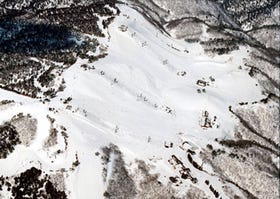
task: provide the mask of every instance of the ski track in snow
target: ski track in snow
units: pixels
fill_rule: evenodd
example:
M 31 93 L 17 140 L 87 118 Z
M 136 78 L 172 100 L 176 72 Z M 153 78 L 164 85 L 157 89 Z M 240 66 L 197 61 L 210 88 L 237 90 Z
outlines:
M 227 55 L 210 57 L 204 54 L 203 50 L 199 44 L 191 44 L 168 37 L 160 33 L 139 14 L 131 8 L 120 5 L 121 14 L 108 29 L 112 39 L 108 42 L 106 38 L 100 41 L 109 45 L 108 56 L 93 63 L 96 69 L 84 71 L 79 65 L 85 61 L 81 59 L 63 74 L 66 82 L 66 89 L 50 102 L 43 104 L 35 99 L 31 99 L 0 89 L 0 100 L 11 99 L 21 103 L 0 112 L 0 122 L 3 123 L 19 112 L 29 113 L 38 120 L 38 131 L 35 139 L 29 148 L 19 145 L 13 153 L 5 160 L 0 160 L 0 175 L 9 175 L 23 171 L 30 166 L 29 161 L 42 162 L 42 167 L 47 170 L 62 168 L 69 168 L 75 158 L 75 152 L 79 155 L 80 166 L 67 178 L 67 188 L 71 191 L 70 198 L 101 198 L 106 188 L 101 175 L 102 171 L 101 159 L 93 154 L 103 146 L 111 142 L 119 146 L 127 163 L 133 162 L 135 158 L 145 160 L 156 166 L 152 172 L 164 174 L 159 177 L 164 183 L 168 183 L 168 177 L 176 173 L 167 161 L 173 153 L 182 158 L 183 162 L 188 165 L 186 154 L 180 147 L 181 140 L 188 141 L 195 148 L 205 147 L 209 142 L 215 146 L 214 139 L 232 136 L 235 121 L 228 110 L 229 105 L 235 105 L 242 101 L 254 101 L 263 98 L 261 91 L 256 85 L 256 81 L 249 76 L 247 71 L 238 69 L 238 65 L 242 65 L 242 59 L 248 55 L 246 47 Z M 51 159 L 42 148 L 42 144 L 48 135 L 50 125 L 47 114 L 56 119 L 56 123 L 66 127 L 69 138 L 69 148 L 66 155 L 51 164 Z M 212 194 L 204 182 L 206 178 L 222 194 L 221 184 L 216 177 L 192 168 L 191 174 L 198 178 L 199 184 L 213 198 Z M 208 110 L 211 116 L 216 115 L 220 128 L 216 128 L 205 130 L 199 126 L 199 120 L 203 110 Z M 204 78 L 209 82 L 209 76 L 215 77 L 215 82 L 205 87 L 206 93 L 197 93 L 197 89 L 203 89 L 196 84 L 197 80 Z M 59 99 L 71 97 L 72 110 L 66 110 L 65 105 Z M 164 142 L 173 142 L 175 146 L 171 149 L 164 148 Z M 128 26 L 128 30 L 123 32 L 118 29 L 122 25 Z M 59 113 L 48 112 L 48 107 L 54 107 Z M 186 76 L 178 76 L 177 72 L 186 71 Z M 171 44 L 182 51 L 180 52 L 166 45 Z M 171 114 L 164 110 L 167 106 L 172 110 Z M 211 167 L 204 165 L 210 174 Z M 190 53 L 183 52 L 186 48 Z M 193 156 L 199 162 L 200 158 Z M 123 14 L 129 15 L 128 19 Z M 118 82 L 114 83 L 114 77 Z M 150 136 L 151 141 L 147 143 Z M 153 161 L 149 160 L 153 156 Z M 102 70 L 105 74 L 101 75 Z

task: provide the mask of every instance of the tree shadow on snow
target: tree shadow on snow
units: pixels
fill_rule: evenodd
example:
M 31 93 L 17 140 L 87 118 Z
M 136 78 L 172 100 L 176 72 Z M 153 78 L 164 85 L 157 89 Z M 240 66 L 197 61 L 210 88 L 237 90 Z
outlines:
M 52 53 L 58 51 L 65 51 L 73 49 L 77 46 L 76 38 L 74 34 L 68 28 L 63 26 L 57 25 L 38 23 L 34 23 L 17 20 L 6 19 L 1 21 L 0 22 L 0 52 L 10 54 L 12 53 L 28 55 L 33 55 L 45 53 Z

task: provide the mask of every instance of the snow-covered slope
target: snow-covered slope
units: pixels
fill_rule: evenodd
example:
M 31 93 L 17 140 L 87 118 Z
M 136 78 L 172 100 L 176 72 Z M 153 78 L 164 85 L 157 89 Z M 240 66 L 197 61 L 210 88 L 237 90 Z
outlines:
M 105 37 L 98 40 L 102 45 L 101 50 L 109 55 L 92 63 L 85 59 L 80 59 L 62 74 L 66 88 L 47 103 L 0 89 L 0 100 L 14 100 L 14 102 L 0 106 L 0 123 L 9 122 L 17 113 L 29 114 L 36 122 L 36 132 L 29 145 L 19 144 L 15 146 L 15 150 L 4 159 L 0 159 L 0 176 L 11 176 L 19 174 L 33 166 L 42 170 L 51 175 L 60 173 L 64 181 L 67 197 L 75 199 L 99 199 L 105 197 L 113 198 L 110 187 L 118 184 L 121 191 L 129 185 L 132 191 L 116 198 L 171 198 L 171 194 L 177 198 L 194 198 L 216 198 L 214 189 L 219 194 L 219 198 L 233 198 L 225 190 L 224 186 L 229 186 L 239 197 L 243 194 L 237 187 L 222 180 L 213 170 L 212 166 L 201 158 L 200 153 L 208 147 L 219 148 L 217 140 L 233 138 L 237 120 L 229 110 L 229 106 L 236 106 L 241 102 L 259 101 L 265 97 L 262 93 L 257 81 L 248 75 L 249 68 L 244 65 L 244 58 L 248 58 L 251 48 L 244 47 L 225 55 L 216 55 L 206 54 L 199 43 L 189 43 L 168 36 L 159 31 L 136 11 L 125 5 L 119 5 L 120 14 L 109 27 Z M 157 189 L 145 191 L 141 182 L 147 177 L 139 171 L 139 161 L 144 161 L 150 175 L 158 174 L 156 180 L 160 182 L 160 187 L 169 187 L 168 194 L 160 196 L 161 192 Z M 126 185 L 127 179 L 118 178 L 119 171 L 123 172 L 134 182 Z M 3 191 L 0 195 L 4 198 L 9 198 L 8 191 Z M 208 34 L 205 30 L 201 38 L 208 38 Z M 122 169 L 115 169 L 119 163 Z M 201 194 L 195 187 L 203 191 Z M 188 190 L 194 191 L 188 194 Z

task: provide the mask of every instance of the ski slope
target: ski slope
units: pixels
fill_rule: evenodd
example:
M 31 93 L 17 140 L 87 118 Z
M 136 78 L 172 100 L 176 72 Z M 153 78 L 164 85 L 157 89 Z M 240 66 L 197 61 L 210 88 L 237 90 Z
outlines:
M 197 43 L 187 43 L 182 40 L 177 40 L 161 33 L 138 13 L 128 6 L 120 5 L 121 13 L 110 26 L 106 38 L 98 39 L 107 49 L 108 56 L 93 63 L 80 59 L 62 75 L 66 82 L 66 89 L 49 102 L 43 103 L 36 99 L 32 99 L 0 89 L 0 100 L 15 99 L 15 103 L 10 107 L 1 109 L 0 122 L 3 123 L 19 112 L 28 113 L 38 120 L 37 134 L 29 148 L 18 144 L 15 151 L 5 159 L 0 159 L 0 175 L 12 175 L 23 171 L 33 165 L 38 166 L 47 171 L 70 167 L 77 154 L 79 158 L 80 164 L 74 171 L 70 171 L 66 178 L 66 188 L 69 192 L 69 198 L 78 199 L 101 199 L 108 183 L 102 179 L 102 163 L 99 157 L 94 154 L 111 142 L 118 146 L 123 154 L 128 170 L 132 172 L 135 159 L 144 160 L 147 164 L 155 166 L 151 172 L 160 174 L 159 180 L 166 185 L 169 181 L 168 177 L 179 173 L 168 162 L 173 153 L 191 168 L 191 172 L 198 180 L 197 186 L 204 189 L 210 198 L 215 198 L 203 182 L 208 179 L 223 196 L 222 183 L 214 175 L 210 165 L 203 164 L 204 171 L 195 170 L 188 161 L 185 150 L 180 147 L 185 140 L 189 143 L 183 146 L 198 152 L 205 148 L 207 144 L 216 145 L 215 138 L 229 138 L 233 136 L 233 131 L 236 121 L 227 108 L 236 105 L 240 102 L 253 101 L 262 99 L 261 89 L 257 86 L 256 80 L 250 77 L 242 60 L 248 56 L 250 48 L 242 47 L 228 55 L 216 56 L 205 54 L 202 47 Z M 49 134 L 50 124 L 47 115 L 55 119 L 55 125 L 62 125 L 67 128 L 68 140 L 68 146 L 66 151 L 59 155 L 54 155 L 54 151 L 64 147 L 63 137 L 59 136 L 57 145 L 47 150 L 43 148 L 43 143 Z M 213 128 L 201 128 L 201 118 L 203 111 L 207 111 L 212 118 L 216 115 L 217 121 Z M 183 195 L 191 182 L 185 180 L 182 186 L 176 187 L 178 196 Z M 198 80 L 206 81 L 210 84 L 204 87 L 197 85 Z M 82 69 L 81 64 L 86 64 L 96 69 L 86 70 Z M 73 98 L 67 105 L 61 101 L 69 97 Z M 198 154 L 192 157 L 200 164 L 201 160 Z M 163 146 L 172 142 L 174 147 L 168 148 Z M 121 26 L 127 27 L 126 31 L 119 30 Z M 202 37 L 208 38 L 206 31 Z M 50 106 L 56 111 L 49 111 Z M 211 82 L 210 76 L 216 80 Z M 201 89 L 201 94 L 196 90 Z

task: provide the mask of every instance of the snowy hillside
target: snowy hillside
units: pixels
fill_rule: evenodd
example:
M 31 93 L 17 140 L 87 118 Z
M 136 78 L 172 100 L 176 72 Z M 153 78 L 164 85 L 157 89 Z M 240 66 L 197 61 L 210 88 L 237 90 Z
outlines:
M 258 81 L 247 73 L 252 69 L 245 64 L 249 58 L 252 48 L 248 46 L 243 46 L 226 54 L 220 55 L 206 52 L 202 45 L 196 42 L 192 43 L 168 35 L 160 31 L 138 12 L 125 4 L 118 4 L 119 14 L 107 29 L 103 29 L 104 37 L 96 37 L 100 46 L 86 54 L 104 57 L 93 62 L 86 58 L 78 57 L 75 63 L 63 71 L 52 86 L 58 88 L 63 78 L 64 90 L 56 93 L 55 97 L 46 100 L 21 95 L 11 91 L 0 89 L 0 132 L 4 134 L 5 129 L 14 128 L 18 137 L 14 138 L 10 133 L 11 148 L 0 161 L 0 176 L 9 176 L 6 180 L 11 186 L 0 181 L 0 198 L 10 198 L 13 193 L 18 194 L 16 176 L 21 176 L 32 167 L 37 168 L 29 172 L 38 173 L 38 180 L 45 189 L 46 194 L 40 197 L 45 198 L 96 199 L 105 198 L 140 198 L 249 198 L 246 184 L 242 186 L 230 182 L 226 172 L 221 174 L 215 170 L 216 162 L 206 161 L 220 154 L 227 156 L 231 154 L 230 149 L 221 145 L 220 140 L 234 140 L 239 117 L 230 112 L 232 106 L 237 113 L 241 102 L 259 102 L 266 98 Z M 276 198 L 278 194 L 278 178 L 267 179 L 267 189 L 247 188 L 252 195 L 259 194 L 257 198 Z M 207 30 L 206 25 L 202 25 L 201 40 L 208 40 L 211 36 Z M 219 160 L 220 156 L 216 159 L 222 164 L 231 164 L 226 158 Z M 277 165 L 278 151 L 273 149 L 276 154 L 273 161 Z M 64 65 L 58 59 L 56 65 Z M 232 164 L 239 164 L 233 158 Z M 36 184 L 29 189 L 35 190 Z M 4 150 L 0 146 L 0 153 Z M 273 141 L 279 143 L 277 139 Z

